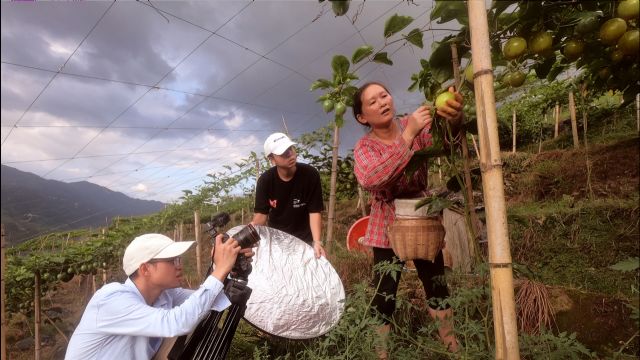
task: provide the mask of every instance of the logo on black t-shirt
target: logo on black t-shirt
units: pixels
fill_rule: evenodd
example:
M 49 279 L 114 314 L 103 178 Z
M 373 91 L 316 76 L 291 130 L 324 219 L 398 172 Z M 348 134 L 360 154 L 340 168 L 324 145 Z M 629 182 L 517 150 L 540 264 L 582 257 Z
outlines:
M 269 199 L 269 201 L 270 207 L 275 208 L 277 207 L 277 199 Z
M 293 201 L 293 208 L 298 208 L 303 207 L 307 204 L 306 203 L 302 203 L 300 199 L 294 198 Z

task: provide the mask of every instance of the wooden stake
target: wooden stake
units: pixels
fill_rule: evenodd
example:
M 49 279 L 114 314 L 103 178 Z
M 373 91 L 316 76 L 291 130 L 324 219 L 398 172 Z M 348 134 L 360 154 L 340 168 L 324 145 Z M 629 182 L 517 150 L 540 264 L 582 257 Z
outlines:
M 438 168 L 438 173 L 440 184 L 444 183 L 443 182 L 443 178 L 441 166 L 441 158 L 439 157 L 437 158 Z
M 480 154 L 477 143 L 473 134 L 470 134 L 471 136 L 474 147 L 476 154 L 478 160 L 480 160 Z
M 361 212 L 361 216 L 364 217 L 367 215 L 366 210 L 366 204 L 364 192 L 363 188 L 358 184 L 357 183 L 358 195 L 358 203 L 360 206 Z
M 330 187 L 329 207 L 328 211 L 328 215 L 326 240 L 327 251 L 331 251 L 330 250 L 332 246 L 333 236 L 333 227 L 335 212 L 336 192 L 337 170 L 337 166 L 339 143 L 339 127 L 334 124 L 333 148 L 332 149 L 332 165 Z
M 35 333 L 34 337 L 35 343 L 35 360 L 41 360 L 41 342 L 40 333 L 41 317 L 40 310 L 41 312 L 40 301 L 40 272 L 36 269 L 35 275 L 34 298 L 34 312 L 35 322 L 34 320 L 35 328 Z
M 560 111 L 560 107 L 559 102 L 556 102 L 555 109 L 555 122 L 554 139 L 558 137 L 559 123 Z
M 284 115 L 282 113 L 282 119 L 285 132 L 287 136 L 290 136 L 288 130 L 285 119 Z
M 538 154 L 540 154 L 542 149 L 542 144 L 543 130 L 542 132 L 543 126 L 541 125 L 540 127 L 539 142 Z M 545 110 L 544 116 L 544 120 L 543 124 L 546 124 L 547 120 L 547 116 L 546 109 Z
M 241 223 L 244 224 L 244 207 L 242 207 L 241 210 Z
M 516 112 L 515 107 L 512 112 L 512 153 L 516 153 L 516 131 L 517 133 L 516 126 Z
M 489 266 L 491 278 L 496 359 L 516 360 L 520 358 L 513 283 L 512 261 L 508 234 L 502 165 L 498 132 L 490 48 L 485 0 L 468 0 L 471 39 L 477 121 L 479 134 L 483 191 L 485 201 L 489 255 Z
M 107 271 L 106 269 L 102 269 L 102 281 L 103 285 L 107 283 Z
M 462 151 L 464 180 L 466 196 L 465 203 L 465 219 L 470 241 L 469 246 L 473 251 L 476 262 L 480 262 L 482 260 L 480 252 L 477 245 L 477 241 L 479 232 L 479 226 L 480 222 L 475 211 L 475 204 L 473 196 L 473 184 L 471 179 L 469 153 L 468 150 L 468 143 L 464 126 L 460 131 L 461 141 L 460 143 Z M 451 43 L 452 63 L 454 75 L 455 88 L 459 90 L 461 81 L 460 76 L 457 50 L 456 43 Z
M 579 148 L 579 139 L 577 127 L 576 113 L 574 96 L 573 91 L 569 92 L 569 106 L 571 119 L 572 131 L 574 148 L 576 149 Z
M 195 209 L 194 214 L 194 227 L 195 231 L 196 253 L 196 270 L 199 277 L 203 274 L 202 270 L 201 257 L 201 236 L 200 215 L 200 211 Z
M 4 226 L 5 225 L 1 224 L 1 238 L 0 259 L 1 263 L 0 272 L 0 312 L 1 317 L 0 338 L 0 352 L 1 360 L 7 360 L 6 335 L 7 321 L 6 317 L 5 308 L 6 301 L 5 286 L 5 277 L 4 279 L 5 271 L 5 235 Z
M 638 132 L 640 132 L 640 94 L 636 94 L 636 120 Z
M 179 229 L 178 234 L 179 240 L 177 241 L 183 241 L 184 237 L 184 225 L 183 221 L 180 221 L 179 225 Z

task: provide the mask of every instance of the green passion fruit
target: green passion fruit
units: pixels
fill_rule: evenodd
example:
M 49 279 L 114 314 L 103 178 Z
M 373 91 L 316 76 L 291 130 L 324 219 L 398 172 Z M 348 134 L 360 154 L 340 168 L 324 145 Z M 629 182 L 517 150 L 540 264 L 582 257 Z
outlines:
M 521 37 L 512 37 L 506 41 L 503 47 L 503 55 L 507 60 L 511 60 L 515 59 L 519 57 L 525 53 L 527 49 L 527 43 L 525 39 Z
M 513 87 L 518 87 L 522 85 L 525 81 L 526 79 L 526 75 L 521 71 L 516 71 L 514 72 L 508 73 L 503 80 L 505 83 Z
M 621 36 L 617 43 L 618 48 L 624 55 L 628 55 L 633 56 L 638 54 L 640 42 L 639 31 L 638 29 L 634 29 L 626 32 Z
M 544 31 L 536 33 L 530 40 L 529 45 L 530 50 L 533 54 L 542 55 L 547 55 L 552 49 L 553 37 L 550 32 Z
M 469 63 L 464 72 L 466 81 L 471 84 L 473 84 L 474 80 L 474 73 L 472 63 Z
M 576 39 L 572 39 L 567 42 L 563 48 L 563 53 L 566 58 L 570 61 L 574 61 L 581 57 L 583 53 L 584 49 L 584 42 L 580 40 Z
M 338 117 L 339 116 L 343 115 L 346 111 L 346 106 L 344 103 L 340 102 L 339 101 L 336 105 L 335 103 L 335 113 Z
M 612 18 L 605 22 L 600 28 L 600 38 L 601 42 L 607 45 L 614 45 L 622 35 L 626 32 L 627 28 L 626 21 L 620 18 Z

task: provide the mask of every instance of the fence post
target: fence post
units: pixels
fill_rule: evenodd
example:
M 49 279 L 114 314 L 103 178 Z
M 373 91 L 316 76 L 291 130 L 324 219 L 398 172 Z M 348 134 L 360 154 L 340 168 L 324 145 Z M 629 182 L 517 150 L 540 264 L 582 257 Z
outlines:
M 1 278 L 0 291 L 0 295 L 1 321 L 1 325 L 0 330 L 1 334 L 0 343 L 0 350 L 1 360 L 7 360 L 6 339 L 6 332 L 7 322 L 5 310 L 6 297 L 5 296 L 5 277 L 4 279 L 5 271 L 5 237 L 4 226 L 5 225 L 1 224 L 1 259 L 0 257 L 1 263 L 0 274 Z
M 516 153 L 516 112 L 515 107 L 512 112 L 512 153 Z
M 571 120 L 572 130 L 574 148 L 576 149 L 579 148 L 579 139 L 577 127 L 576 112 L 574 96 L 572 90 L 569 94 L 569 104 Z
M 40 327 L 41 322 L 40 305 L 40 274 L 39 270 L 36 270 L 35 275 L 34 298 L 34 306 L 35 328 L 35 360 L 41 360 L 41 350 Z
M 201 255 L 201 233 L 200 218 L 200 214 L 199 210 L 194 210 L 194 228 L 195 232 L 196 250 L 196 270 L 199 277 L 202 273 Z
M 558 137 L 559 123 L 560 111 L 560 107 L 559 102 L 556 102 L 555 109 L 555 122 L 554 139 Z

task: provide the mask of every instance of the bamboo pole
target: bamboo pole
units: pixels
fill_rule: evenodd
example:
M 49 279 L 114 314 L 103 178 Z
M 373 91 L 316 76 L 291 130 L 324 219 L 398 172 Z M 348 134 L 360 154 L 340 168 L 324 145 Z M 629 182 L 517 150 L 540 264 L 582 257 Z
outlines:
M 572 90 L 570 93 L 569 91 L 569 106 L 571 119 L 572 131 L 574 148 L 576 149 L 579 148 L 579 139 L 577 127 L 576 113 L 574 95 Z
M 0 262 L 1 260 L 0 277 L 1 280 L 0 285 L 0 313 L 1 317 L 0 338 L 0 352 L 1 360 L 7 360 L 6 335 L 7 321 L 6 317 L 5 308 L 6 301 L 5 286 L 5 280 L 4 276 L 5 272 L 5 235 L 4 226 L 5 225 L 1 224 L 1 235 Z
M 512 112 L 512 153 L 516 153 L 516 131 L 517 133 L 516 126 L 516 112 L 515 107 Z
M 282 113 L 283 128 L 284 126 L 285 134 L 288 136 L 290 136 L 288 130 L 285 119 L 284 115 Z
M 244 215 L 245 217 L 244 211 L 244 207 L 242 207 L 241 210 L 241 224 L 244 224 Z
M 182 221 L 180 221 L 179 226 L 178 236 L 179 240 L 177 241 L 183 241 L 184 237 L 184 222 Z
M 556 102 L 555 109 L 555 124 L 554 135 L 554 139 L 558 137 L 559 123 L 560 111 L 560 107 L 559 102 Z
M 40 299 L 40 272 L 36 269 L 35 275 L 34 298 L 34 313 L 35 321 L 34 319 L 35 331 L 34 337 L 35 347 L 35 353 L 34 360 L 41 360 L 41 344 L 40 333 L 41 317 L 40 310 L 41 312 Z
M 196 270 L 199 277 L 202 273 L 203 274 L 202 270 L 201 257 L 201 236 L 200 215 L 200 211 L 195 209 L 194 214 L 194 228 L 195 232 L 196 250 Z
M 485 0 L 468 0 L 468 5 L 471 36 L 472 56 L 477 119 L 479 134 L 483 191 L 486 209 L 490 275 L 491 279 L 496 359 L 520 359 L 513 284 L 512 263 L 508 233 L 501 158 L 497 122 L 489 37 Z
M 328 216 L 327 227 L 326 240 L 327 251 L 331 250 L 333 238 L 333 229 L 335 212 L 336 192 L 337 170 L 337 166 L 339 143 L 339 128 L 336 123 L 334 126 L 334 131 L 332 153 L 332 165 L 330 185 L 330 192 L 329 203 Z
M 260 169 L 260 162 L 257 156 L 256 157 L 256 161 L 255 159 L 256 165 L 256 182 L 254 188 L 254 194 L 256 193 L 257 189 L 257 183 L 259 178 L 261 174 Z

